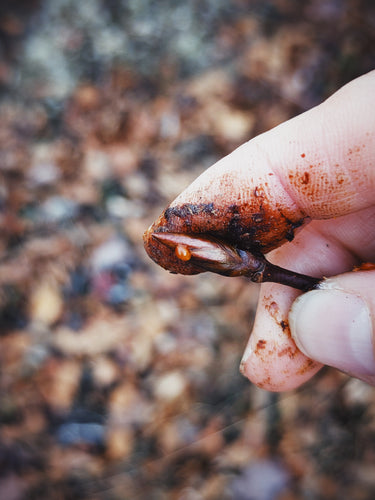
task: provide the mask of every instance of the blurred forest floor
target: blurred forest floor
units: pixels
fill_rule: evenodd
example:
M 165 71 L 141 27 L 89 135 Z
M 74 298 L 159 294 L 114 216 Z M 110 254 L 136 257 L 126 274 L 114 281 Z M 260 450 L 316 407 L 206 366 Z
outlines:
M 326 368 L 300 390 L 278 396 L 255 388 L 237 372 L 254 316 L 258 287 L 245 281 L 210 275 L 187 277 L 170 275 L 149 261 L 143 250 L 142 233 L 164 207 L 204 169 L 245 141 L 320 102 L 345 83 L 375 67 L 375 4 L 369 0 L 250 1 L 240 0 L 169 1 L 135 0 L 19 0 L 0 6 L 0 448 L 0 497 L 6 500 L 118 500 L 129 499 L 172 500 L 372 500 L 375 496 L 375 395 L 369 386 Z

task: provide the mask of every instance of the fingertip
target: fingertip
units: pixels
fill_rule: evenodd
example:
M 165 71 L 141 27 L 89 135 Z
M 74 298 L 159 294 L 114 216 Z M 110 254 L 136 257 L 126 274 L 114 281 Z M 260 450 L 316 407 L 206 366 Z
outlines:
M 320 369 L 322 365 L 305 356 L 297 347 L 291 336 L 288 319 L 289 309 L 297 293 L 282 286 L 273 284 L 262 285 L 262 290 L 253 331 L 251 335 L 240 366 L 241 373 L 260 388 L 275 392 L 280 392 L 294 389 L 308 380 Z
M 280 344 L 262 339 L 259 339 L 254 349 L 248 349 L 246 355 L 241 362 L 240 369 L 241 373 L 253 383 L 260 388 L 274 392 L 283 392 L 292 390 L 298 387 L 310 379 L 320 369 L 322 365 L 305 356 L 292 342 L 287 342 Z

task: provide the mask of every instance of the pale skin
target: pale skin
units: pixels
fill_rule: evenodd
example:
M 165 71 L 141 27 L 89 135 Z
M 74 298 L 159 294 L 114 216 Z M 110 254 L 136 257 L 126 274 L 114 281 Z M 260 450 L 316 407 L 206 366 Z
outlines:
M 262 192 L 265 201 L 275 214 L 282 212 L 288 219 L 305 221 L 291 242 L 284 243 L 266 256 L 274 264 L 301 273 L 317 277 L 330 276 L 327 287 L 342 289 L 360 298 L 366 303 L 370 324 L 375 332 L 375 270 L 352 272 L 353 267 L 365 262 L 375 262 L 375 70 L 351 82 L 322 104 L 249 141 L 206 171 L 172 202 L 171 207 L 187 203 L 234 202 L 240 206 L 251 206 L 251 197 Z M 317 348 L 312 349 L 313 357 L 302 345 L 296 332 L 302 325 L 296 321 L 293 303 L 301 294 L 299 290 L 273 283 L 261 284 L 260 297 L 254 325 L 241 366 L 242 373 L 257 385 L 267 390 L 282 391 L 296 388 L 314 375 L 327 361 L 324 342 Z M 375 386 L 375 365 L 363 369 L 353 364 L 334 362 L 335 366 Z M 306 354 L 296 347 L 293 337 Z
M 260 138 L 262 147 L 268 150 L 268 159 L 280 182 L 280 187 L 288 193 L 295 204 L 312 218 L 312 222 L 297 234 L 295 240 L 273 251 L 269 256 L 270 260 L 278 265 L 316 276 L 337 276 L 336 284 L 350 283 L 349 287 L 364 298 L 369 306 L 373 324 L 375 316 L 375 271 L 340 275 L 360 262 L 375 262 L 375 72 L 371 72 L 343 88 L 323 104 L 265 134 Z M 255 350 L 260 339 L 289 345 L 289 341 L 274 319 L 269 307 L 270 299 L 278 304 L 280 317 L 287 317 L 294 301 L 300 293 L 276 284 L 263 284 L 256 316 L 255 325 L 244 356 L 242 371 L 249 379 L 267 389 L 279 391 L 291 389 L 298 386 L 310 378 L 322 366 L 319 362 L 304 370 L 303 366 L 306 362 L 300 354 L 289 360 L 278 356 L 279 349 L 264 360 Z M 307 166 L 309 174 L 310 187 L 295 180 L 303 177 Z M 364 376 L 360 373 L 352 374 L 375 385 L 375 374 Z M 243 155 L 253 155 L 253 146 L 251 141 L 244 146 Z M 324 360 L 324 345 L 322 345 L 320 360 Z M 342 178 L 343 182 L 337 182 L 338 175 Z M 229 155 L 227 162 L 233 162 Z

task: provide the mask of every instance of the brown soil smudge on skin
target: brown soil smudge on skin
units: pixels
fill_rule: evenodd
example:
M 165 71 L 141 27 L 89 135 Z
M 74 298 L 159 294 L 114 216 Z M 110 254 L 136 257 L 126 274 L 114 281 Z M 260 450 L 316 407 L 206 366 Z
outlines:
M 169 271 L 188 275 L 204 272 L 192 262 L 181 262 L 171 249 L 152 238 L 152 233 L 166 232 L 202 236 L 214 237 L 238 248 L 255 252 L 265 253 L 294 238 L 294 232 L 306 219 L 301 217 L 293 219 L 291 214 L 285 215 L 280 208 L 272 207 L 266 198 L 261 186 L 254 188 L 254 195 L 249 203 L 244 202 L 225 204 L 221 198 L 221 203 L 188 203 L 176 206 L 170 205 L 144 234 L 144 246 L 150 257 L 158 264 Z
M 273 319 L 278 323 L 279 323 L 279 307 L 277 303 L 276 302 L 272 300 L 271 302 L 265 303 L 265 308 Z
M 281 320 L 280 325 L 283 331 L 289 330 L 289 322 L 286 320 Z
M 255 353 L 260 350 L 262 350 L 266 348 L 266 344 L 267 344 L 266 340 L 262 339 L 260 339 L 257 343 L 255 351 Z
M 270 358 L 274 357 L 277 351 L 277 350 L 276 346 L 272 343 L 271 348 L 269 345 L 266 340 L 262 339 L 258 341 L 256 346 L 254 350 L 254 355 L 256 356 L 260 359 L 262 363 L 267 363 L 267 362 Z
M 274 301 L 272 296 L 264 296 L 264 308 L 268 311 L 269 315 L 273 318 L 277 325 L 280 326 L 284 333 L 291 339 L 291 335 L 288 318 L 282 318 L 280 312 L 279 306 L 276 301 Z
M 260 382 L 256 385 L 260 388 L 265 388 L 269 389 L 271 384 L 271 377 L 269 376 Z
M 288 346 L 278 352 L 278 357 L 288 356 L 291 359 L 293 359 L 298 353 L 299 352 L 296 346 Z
M 292 339 L 292 337 L 289 325 L 289 321 L 286 319 L 282 319 L 279 323 L 284 333 L 291 339 Z
M 304 364 L 302 366 L 297 372 L 298 375 L 304 375 L 304 374 L 318 366 L 318 363 L 313 360 L 309 358 L 306 358 L 306 360 Z
M 301 177 L 301 183 L 306 185 L 307 184 L 309 183 L 310 178 L 310 174 L 308 172 L 304 172 L 304 173 Z
M 264 297 L 264 306 L 277 325 L 280 326 L 284 333 L 291 339 L 291 334 L 289 326 L 289 322 L 288 319 L 282 318 L 280 313 L 280 309 L 276 301 L 273 300 L 272 296 L 267 296 L 269 297 Z

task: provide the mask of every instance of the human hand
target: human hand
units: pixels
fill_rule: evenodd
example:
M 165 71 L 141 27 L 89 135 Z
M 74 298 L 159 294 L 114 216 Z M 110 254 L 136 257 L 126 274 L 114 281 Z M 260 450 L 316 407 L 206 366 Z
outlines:
M 330 365 L 375 385 L 374 333 L 375 329 L 375 266 L 367 266 L 367 270 L 348 272 L 361 263 L 375 261 L 375 70 L 345 86 L 324 103 L 248 142 L 207 170 L 176 198 L 155 224 L 177 232 L 210 233 L 242 243 L 247 239 L 256 241 L 263 251 L 273 250 L 267 256 L 274 264 L 302 273 L 319 277 L 330 276 L 319 289 L 303 294 L 291 288 L 272 283 L 262 284 L 255 322 L 241 365 L 241 372 L 260 387 L 273 391 L 292 390 L 313 376 L 323 364 Z M 294 235 L 294 229 L 303 226 L 290 243 L 282 244 Z M 182 268 L 178 272 L 189 274 L 195 271 Z

